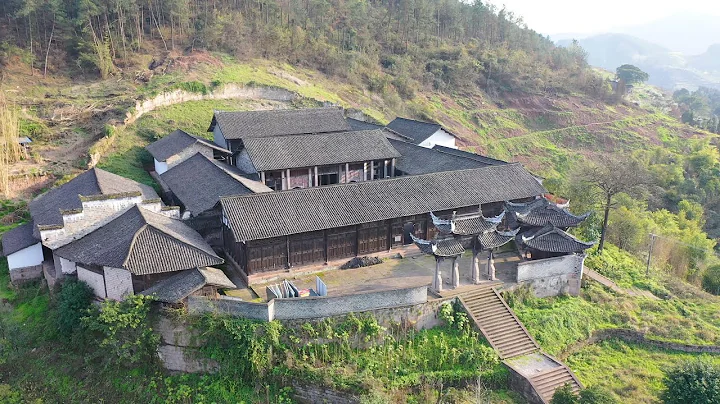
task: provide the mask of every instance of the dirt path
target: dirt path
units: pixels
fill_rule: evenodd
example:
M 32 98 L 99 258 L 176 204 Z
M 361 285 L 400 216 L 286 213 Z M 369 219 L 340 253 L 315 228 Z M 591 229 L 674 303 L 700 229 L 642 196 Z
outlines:
M 648 291 L 639 289 L 634 287 L 629 289 L 623 288 L 619 286 L 614 282 L 593 270 L 587 267 L 584 267 L 583 272 L 587 277 L 602 284 L 604 286 L 613 291 L 617 293 L 635 297 L 639 296 L 648 298 L 654 300 L 661 300 L 656 296 Z

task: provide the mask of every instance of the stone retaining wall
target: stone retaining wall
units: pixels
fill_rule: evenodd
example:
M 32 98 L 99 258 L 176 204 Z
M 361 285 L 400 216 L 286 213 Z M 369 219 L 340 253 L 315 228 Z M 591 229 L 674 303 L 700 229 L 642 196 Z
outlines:
M 35 280 L 42 279 L 43 275 L 43 264 L 38 265 L 20 268 L 14 268 L 9 271 L 12 284 L 18 285 Z
M 560 294 L 569 294 L 575 296 L 579 294 L 582 275 L 583 262 L 585 258 L 585 254 L 579 255 L 573 254 L 559 257 L 544 259 L 527 261 L 518 263 L 516 283 L 529 285 L 537 297 L 545 297 L 556 296 Z

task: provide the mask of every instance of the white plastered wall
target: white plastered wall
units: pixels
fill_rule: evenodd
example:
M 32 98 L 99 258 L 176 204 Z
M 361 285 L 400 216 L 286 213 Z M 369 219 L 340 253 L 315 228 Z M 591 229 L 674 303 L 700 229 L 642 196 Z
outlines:
M 127 296 L 133 294 L 132 276 L 130 272 L 124 269 L 109 267 L 104 267 L 103 271 L 105 278 L 105 286 L 107 297 L 108 299 L 121 300 Z
M 162 174 L 168 170 L 168 166 L 166 162 L 161 162 L 154 159 L 154 163 L 155 171 L 158 175 Z
M 428 148 L 432 148 L 437 145 L 453 148 L 457 148 L 456 143 L 456 138 L 447 132 L 442 129 L 438 129 L 434 134 L 429 137 L 419 144 L 419 146 Z
M 78 265 L 77 270 L 78 280 L 82 281 L 88 284 L 94 292 L 96 296 L 104 299 L 106 297 L 105 283 L 103 275 L 98 273 L 93 272 Z
M 20 250 L 7 256 L 8 265 L 10 270 L 34 266 L 41 265 L 43 261 L 43 256 L 42 245 L 40 242 Z

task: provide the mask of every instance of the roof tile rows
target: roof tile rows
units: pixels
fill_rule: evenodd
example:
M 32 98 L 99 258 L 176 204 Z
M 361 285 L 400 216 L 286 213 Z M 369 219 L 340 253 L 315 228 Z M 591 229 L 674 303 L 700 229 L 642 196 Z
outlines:
M 487 165 L 496 165 L 507 164 L 507 162 L 470 152 L 448 147 L 440 145 L 436 145 L 431 149 L 433 150 L 453 155 L 457 157 L 460 157 L 473 160 Z
M 142 275 L 175 271 L 204 266 L 217 265 L 223 262 L 199 234 L 181 222 L 146 210 L 135 205 L 118 217 L 81 238 L 59 248 L 54 252 L 59 256 L 80 264 L 106 266 L 126 269 L 136 275 Z
M 167 303 L 177 303 L 198 290 L 207 285 L 223 288 L 236 288 L 236 285 L 233 284 L 222 271 L 216 268 L 206 267 L 208 268 L 198 268 L 182 271 L 170 277 L 159 282 L 141 293 L 145 295 L 152 296 L 154 300 Z
M 477 168 L 487 166 L 487 164 L 463 157 L 458 157 L 451 154 L 423 147 L 408 142 L 392 139 L 388 139 L 392 146 L 402 155 L 397 159 L 396 168 L 406 174 L 411 175 L 416 175 L 436 172 L 458 170 Z
M 446 172 L 312 188 L 221 198 L 220 203 L 236 239 L 241 241 L 262 239 L 420 214 L 508 200 L 513 200 L 537 196 L 546 191 L 519 163 L 457 171 Z
M 585 242 L 578 239 L 566 232 L 550 224 L 548 224 L 544 227 L 526 232 L 518 237 L 520 242 L 526 246 L 533 249 L 545 252 L 556 253 L 579 253 L 593 246 L 595 242 Z
M 19 225 L 5 233 L 2 238 L 2 255 L 7 256 L 23 249 L 31 246 L 40 242 L 37 238 L 34 237 L 33 232 L 34 225 L 32 222 Z
M 64 222 L 60 211 L 82 209 L 81 196 L 89 196 L 123 194 L 135 193 L 140 192 L 144 199 L 157 199 L 158 195 L 152 187 L 142 184 L 98 168 L 93 168 L 80 174 L 68 182 L 58 187 L 52 189 L 46 193 L 34 199 L 29 205 L 30 212 L 35 224 L 39 226 L 61 226 Z M 34 233 L 38 239 L 40 234 Z
M 154 158 L 155 160 L 163 162 L 169 158 L 198 143 L 204 146 L 214 149 L 229 152 L 209 141 L 189 134 L 181 130 L 176 130 L 166 136 L 146 146 L 146 148 Z
M 161 178 L 184 207 L 188 211 L 194 216 L 214 207 L 222 196 L 241 195 L 259 192 L 268 192 L 272 190 L 258 181 L 254 181 L 243 176 L 235 167 L 209 159 L 202 154 L 198 153 L 160 175 Z
M 436 123 L 426 122 L 397 117 L 386 126 L 394 131 L 399 133 L 404 136 L 411 138 L 413 143 L 420 144 L 440 129 L 442 129 L 441 125 Z
M 343 110 L 335 107 L 286 110 L 227 112 L 215 111 L 209 131 L 213 131 L 215 126 L 219 125 L 225 139 L 243 139 L 253 137 L 267 137 L 287 135 L 348 131 L 352 130 L 344 116 Z
M 263 171 L 314 166 L 396 158 L 400 156 L 387 139 L 382 129 L 325 134 L 280 136 L 270 137 L 251 137 L 243 140 L 244 145 L 257 171 Z

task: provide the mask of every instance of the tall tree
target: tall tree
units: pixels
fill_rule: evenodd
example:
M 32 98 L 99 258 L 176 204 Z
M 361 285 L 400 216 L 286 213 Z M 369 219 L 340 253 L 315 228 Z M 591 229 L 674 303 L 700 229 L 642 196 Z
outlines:
M 614 156 L 603 159 L 603 164 L 584 167 L 578 171 L 578 179 L 596 194 L 604 214 L 598 251 L 603 251 L 610 210 L 614 205 L 614 198 L 621 193 L 634 193 L 640 190 L 641 186 L 649 184 L 649 176 L 643 165 L 635 159 Z
M 627 84 L 631 84 L 640 83 L 649 80 L 649 75 L 636 66 L 628 64 L 624 64 L 616 69 L 616 74 L 618 79 L 621 80 Z

